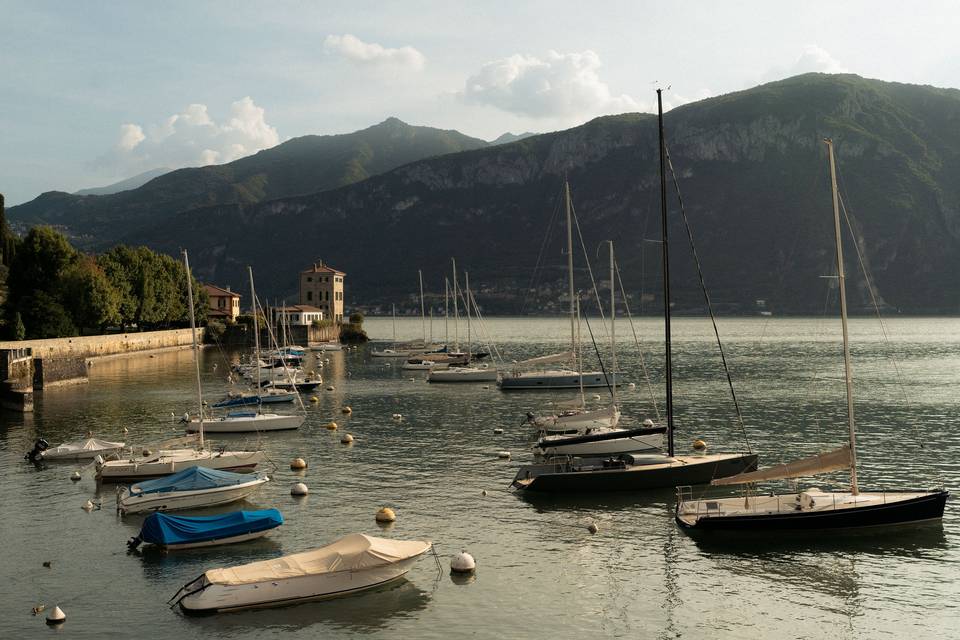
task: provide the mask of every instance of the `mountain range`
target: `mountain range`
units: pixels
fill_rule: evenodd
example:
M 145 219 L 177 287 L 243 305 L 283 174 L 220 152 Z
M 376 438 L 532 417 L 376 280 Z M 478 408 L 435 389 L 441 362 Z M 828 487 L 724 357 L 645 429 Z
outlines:
M 615 239 L 623 279 L 637 311 L 660 307 L 658 146 L 656 117 L 646 113 L 601 117 L 578 127 L 495 145 L 454 132 L 410 126 L 393 119 L 354 134 L 299 138 L 227 165 L 174 171 L 131 191 L 105 196 L 74 196 L 53 192 L 7 211 L 7 218 L 18 225 L 46 222 L 63 226 L 81 246 L 98 251 L 119 242 L 143 244 L 172 253 L 185 246 L 199 278 L 215 284 L 241 286 L 247 263 L 254 266 L 260 289 L 279 296 L 296 294 L 296 273 L 318 259 L 347 272 L 348 305 L 400 302 L 416 290 L 418 269 L 423 270 L 428 289 L 441 292 L 452 255 L 470 274 L 479 302 L 493 312 L 560 310 L 564 260 L 557 218 L 564 180 L 569 180 L 583 242 L 595 271 L 602 269 L 601 240 Z M 832 207 L 823 137 L 834 138 L 844 205 L 858 242 L 848 245 L 846 270 L 853 275 L 862 261 L 872 278 L 873 293 L 884 307 L 912 313 L 958 312 L 960 296 L 960 165 L 960 91 L 870 80 L 851 75 L 808 74 L 677 107 L 664 117 L 667 145 L 686 216 L 681 215 L 673 183 L 669 190 L 673 296 L 678 309 L 695 313 L 703 307 L 684 219 L 688 224 L 712 299 L 724 311 L 747 313 L 762 309 L 783 313 L 822 312 L 830 294 L 822 276 L 833 274 Z M 853 304 L 862 309 L 870 303 L 871 291 L 862 279 L 851 277 Z M 578 287 L 589 287 L 582 254 L 578 250 Z

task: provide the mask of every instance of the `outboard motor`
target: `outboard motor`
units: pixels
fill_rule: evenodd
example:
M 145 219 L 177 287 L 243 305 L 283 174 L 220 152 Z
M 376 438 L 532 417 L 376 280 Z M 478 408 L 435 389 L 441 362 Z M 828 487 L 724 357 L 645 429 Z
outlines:
M 526 424 L 535 424 L 536 420 L 536 415 L 531 412 L 527 412 L 525 422 L 522 422 L 521 425 Z
M 44 438 L 38 438 L 35 443 L 32 450 L 25 454 L 24 459 L 37 464 L 41 459 L 40 454 L 49 448 L 49 444 Z

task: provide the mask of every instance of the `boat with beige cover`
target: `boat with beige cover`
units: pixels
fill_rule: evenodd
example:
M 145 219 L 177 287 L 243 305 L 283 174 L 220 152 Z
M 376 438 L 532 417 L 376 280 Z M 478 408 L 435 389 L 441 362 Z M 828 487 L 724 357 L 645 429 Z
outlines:
M 346 536 L 326 546 L 314 550 L 234 567 L 209 570 L 181 588 L 170 601 L 172 607 L 178 605 L 186 614 L 206 614 L 244 609 L 282 606 L 342 596 L 373 588 L 404 576 L 418 559 L 432 548 L 431 542 L 383 539 L 357 533 Z

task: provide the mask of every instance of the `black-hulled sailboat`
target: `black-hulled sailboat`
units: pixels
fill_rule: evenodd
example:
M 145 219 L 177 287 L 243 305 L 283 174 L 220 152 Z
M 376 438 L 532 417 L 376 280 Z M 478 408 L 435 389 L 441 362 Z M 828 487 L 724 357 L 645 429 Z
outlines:
M 670 290 L 664 137 L 661 90 L 657 89 L 658 105 L 663 278 L 665 345 L 666 414 L 667 452 L 623 453 L 618 456 L 569 458 L 557 461 L 521 466 L 511 485 L 518 490 L 536 492 L 602 492 L 643 490 L 709 483 L 714 479 L 737 475 L 757 468 L 757 455 L 749 452 L 690 455 L 675 455 L 672 371 Z M 662 426 L 644 430 L 633 430 L 638 435 L 645 431 L 652 435 L 664 432 Z
M 849 442 L 840 448 L 793 462 L 730 477 L 712 480 L 713 485 L 748 485 L 745 496 L 694 500 L 688 487 L 679 487 L 675 518 L 680 527 L 691 532 L 749 532 L 863 529 L 871 527 L 912 524 L 942 518 L 948 493 L 942 489 L 930 491 L 905 491 L 861 492 L 858 485 L 856 467 L 856 437 L 854 415 L 852 370 L 847 323 L 847 311 L 839 203 L 832 141 L 827 138 L 831 179 L 845 374 Z M 765 481 L 808 477 L 849 468 L 850 476 L 850 491 L 823 491 L 815 489 L 786 494 L 767 493 L 762 495 L 750 489 L 751 485 Z

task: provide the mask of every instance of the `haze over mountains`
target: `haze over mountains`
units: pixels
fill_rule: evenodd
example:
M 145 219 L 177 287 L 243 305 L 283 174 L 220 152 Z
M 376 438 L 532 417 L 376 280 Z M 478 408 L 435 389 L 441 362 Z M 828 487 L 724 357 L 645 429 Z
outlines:
M 295 294 L 296 272 L 319 257 L 347 273 L 349 303 L 397 302 L 416 290 L 416 269 L 422 269 L 430 289 L 441 291 L 451 255 L 469 272 L 481 303 L 493 310 L 536 312 L 558 306 L 563 261 L 558 234 L 543 242 L 558 204 L 564 176 L 569 179 L 584 241 L 596 271 L 604 264 L 596 249 L 601 240 L 614 238 L 628 291 L 638 300 L 644 292 L 658 296 L 659 276 L 659 198 L 655 115 L 628 114 L 600 118 L 572 129 L 494 145 L 459 133 L 406 125 L 395 118 L 351 135 L 302 137 L 227 165 L 172 171 L 134 190 L 103 196 L 76 196 L 52 191 L 6 212 L 15 225 L 47 223 L 63 226 L 81 246 L 98 251 L 119 242 L 142 244 L 174 254 L 182 247 L 189 249 L 198 277 L 214 284 L 241 286 L 247 264 L 253 265 L 260 289 L 272 295 Z M 676 108 L 665 115 L 666 140 L 713 301 L 731 311 L 752 312 L 760 298 L 775 312 L 823 312 L 826 275 L 834 272 L 830 191 L 823 137 L 835 139 L 844 201 L 861 241 L 859 246 L 883 303 L 905 312 L 956 312 L 960 306 L 960 165 L 960 91 L 868 80 L 852 75 L 809 74 Z M 671 252 L 677 308 L 694 311 L 702 306 L 682 221 L 671 186 Z M 870 297 L 861 279 L 850 278 L 855 299 L 863 306 Z M 539 290 L 527 292 L 543 244 Z M 857 255 L 848 243 L 848 273 L 856 273 Z M 578 287 L 590 286 L 582 269 Z

